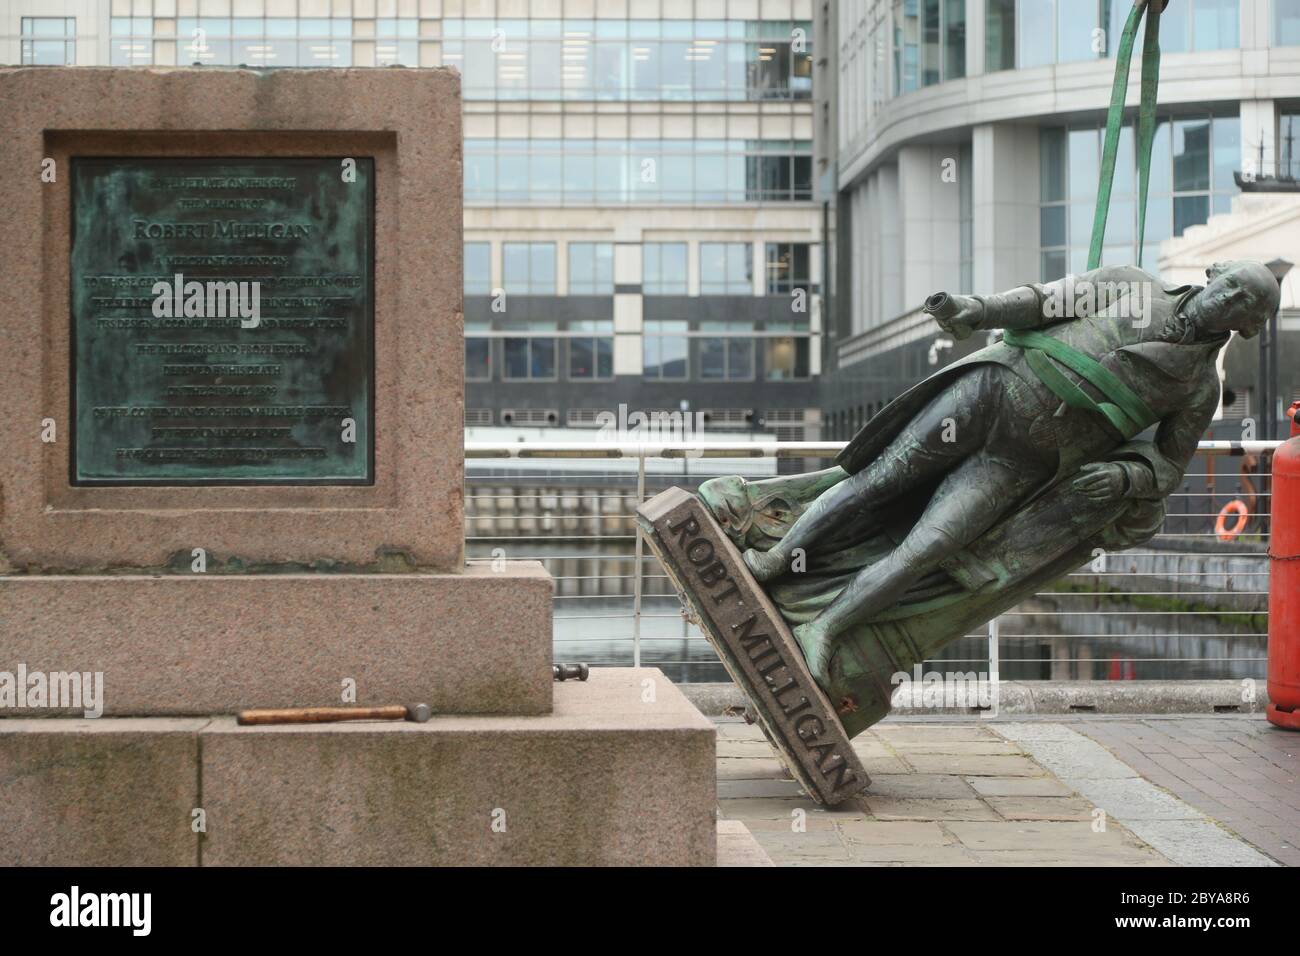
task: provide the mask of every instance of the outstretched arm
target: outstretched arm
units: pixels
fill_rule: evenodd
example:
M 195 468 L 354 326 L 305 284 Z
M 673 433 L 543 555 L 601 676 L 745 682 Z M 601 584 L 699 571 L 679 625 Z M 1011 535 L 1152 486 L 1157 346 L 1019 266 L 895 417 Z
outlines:
M 1104 282 L 1112 281 L 1107 267 L 1075 276 L 1068 276 L 1050 283 L 1032 283 L 995 295 L 950 296 L 957 308 L 952 314 L 934 317 L 941 328 L 958 339 L 966 339 L 974 330 L 1013 329 L 1033 329 L 1092 314 L 1097 306 L 1097 292 Z

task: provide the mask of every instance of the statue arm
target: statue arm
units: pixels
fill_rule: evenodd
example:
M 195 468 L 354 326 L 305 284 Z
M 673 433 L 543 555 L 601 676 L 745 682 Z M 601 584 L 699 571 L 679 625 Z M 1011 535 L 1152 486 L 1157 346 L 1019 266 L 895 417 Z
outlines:
M 1003 293 L 989 295 L 953 296 L 960 308 L 950 317 L 936 318 L 942 329 L 963 340 L 976 330 L 991 331 L 995 329 L 1029 330 L 1056 324 L 1068 319 L 1086 317 L 1095 307 L 1095 294 L 1087 295 L 1087 290 L 1108 279 L 1108 268 L 1092 270 L 1080 276 L 1067 277 L 1050 283 L 1030 283 Z
M 1125 497 L 1138 499 L 1161 500 L 1177 488 L 1190 462 L 1196 453 L 1199 440 L 1211 423 L 1217 402 L 1207 402 L 1201 405 L 1191 406 L 1160 421 L 1154 442 L 1130 441 L 1115 451 L 1110 458 L 1124 471 L 1127 482 Z

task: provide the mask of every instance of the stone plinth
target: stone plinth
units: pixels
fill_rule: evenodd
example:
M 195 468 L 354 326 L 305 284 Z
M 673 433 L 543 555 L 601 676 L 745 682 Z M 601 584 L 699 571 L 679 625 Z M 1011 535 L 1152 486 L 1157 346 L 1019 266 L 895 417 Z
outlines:
M 0 832 L 7 834 L 0 845 L 3 866 L 189 866 L 195 862 L 196 839 L 187 822 L 200 804 L 196 768 L 197 734 L 209 722 L 201 718 L 0 720 Z
M 103 672 L 106 715 L 210 715 L 250 708 L 341 705 L 344 679 L 355 680 L 357 704 L 371 705 L 428 703 L 436 713 L 544 714 L 551 708 L 552 579 L 538 562 L 506 562 L 498 572 L 487 562 L 474 562 L 458 574 L 317 574 L 15 575 L 0 579 L 0 626 L 3 630 L 4 671 L 25 663 L 28 672 Z
M 542 717 L 436 716 L 426 724 L 384 722 L 240 728 L 229 716 L 208 720 L 0 720 L 0 865 L 36 862 L 72 865 L 164 862 L 197 865 L 712 865 L 717 855 L 714 727 L 656 669 L 594 669 L 589 681 L 556 684 L 554 713 Z M 205 810 L 207 833 L 201 837 L 190 832 L 193 807 Z
M 120 68 L 0 68 L 0 164 L 7 169 L 36 171 L 0 180 L 0 206 L 15 240 L 0 245 L 0 327 L 5 345 L 5 372 L 0 378 L 0 563 L 42 570 L 159 567 L 198 548 L 251 565 L 329 560 L 371 566 L 380 548 L 406 552 L 416 565 L 452 572 L 463 556 L 463 393 L 461 105 L 458 78 L 453 70 Z M 73 410 L 69 376 L 70 338 L 71 159 L 85 157 L 368 157 L 374 163 L 374 484 L 74 486 L 69 482 Z M 42 442 L 42 421 L 53 420 L 55 441 Z M 47 158 L 55 163 L 52 182 L 39 175 Z

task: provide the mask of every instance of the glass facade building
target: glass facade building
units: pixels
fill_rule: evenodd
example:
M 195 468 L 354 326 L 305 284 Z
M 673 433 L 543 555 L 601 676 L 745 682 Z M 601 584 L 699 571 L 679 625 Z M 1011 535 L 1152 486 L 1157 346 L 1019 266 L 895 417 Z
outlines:
M 835 232 L 829 294 L 834 304 L 822 391 L 827 435 L 843 439 L 914 381 L 983 344 L 942 337 L 919 308 L 933 291 L 993 292 L 1086 270 L 1099 181 L 1103 134 L 1122 29 L 1133 7 L 1130 0 L 841 0 L 822 43 L 835 46 L 834 82 L 820 85 L 816 107 L 834 116 Z M 1135 109 L 1128 110 L 1121 135 L 1101 264 L 1137 263 L 1162 277 L 1164 244 L 1213 234 L 1199 228 L 1240 206 L 1238 178 L 1300 170 L 1292 135 L 1300 117 L 1300 3 L 1295 0 L 1173 0 L 1161 16 L 1162 75 L 1143 242 L 1138 244 L 1138 177 L 1134 143 Z M 1133 62 L 1136 69 L 1143 37 L 1140 30 Z

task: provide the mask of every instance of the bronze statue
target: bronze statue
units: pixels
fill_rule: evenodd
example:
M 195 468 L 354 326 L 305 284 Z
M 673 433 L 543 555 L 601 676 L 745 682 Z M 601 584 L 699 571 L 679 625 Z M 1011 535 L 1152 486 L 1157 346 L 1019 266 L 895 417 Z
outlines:
M 890 676 L 932 656 L 939 648 L 1000 614 L 1043 585 L 1089 561 L 1096 549 L 1126 548 L 1152 537 L 1163 522 L 1165 497 L 1177 486 L 1218 406 L 1220 387 L 1215 358 L 1234 332 L 1253 337 L 1279 305 L 1280 287 L 1260 262 L 1219 263 L 1207 271 L 1208 285 L 1171 288 L 1137 267 L 1108 267 L 991 296 L 932 296 L 926 306 L 944 330 L 961 339 L 978 330 L 1005 330 L 1000 340 L 944 368 L 893 401 L 866 424 L 827 471 L 749 482 L 733 476 L 705 482 L 698 494 L 743 556 L 745 563 L 793 631 L 812 675 L 836 708 L 850 738 L 884 715 L 890 705 Z M 1137 436 L 1154 425 L 1151 441 Z

